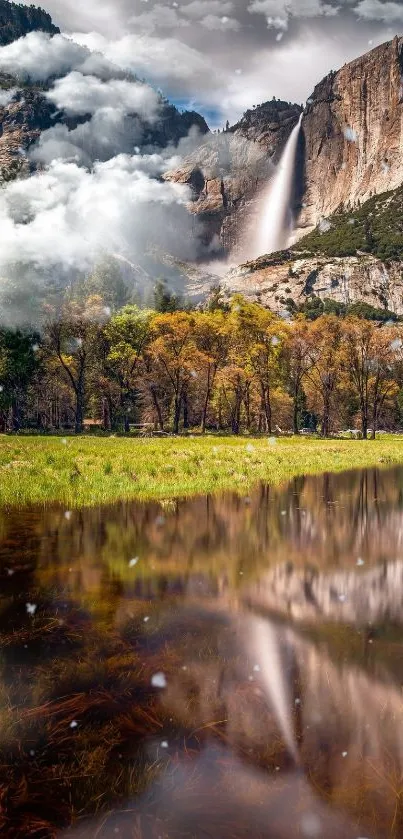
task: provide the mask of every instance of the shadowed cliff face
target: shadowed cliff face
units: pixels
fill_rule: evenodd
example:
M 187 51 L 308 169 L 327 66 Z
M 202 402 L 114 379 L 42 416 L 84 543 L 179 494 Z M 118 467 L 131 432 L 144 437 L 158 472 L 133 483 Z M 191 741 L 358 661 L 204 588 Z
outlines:
M 259 196 L 272 175 L 301 112 L 301 108 L 297 105 L 279 101 L 270 101 L 246 112 L 238 123 L 219 135 L 211 135 L 205 143 L 184 161 L 180 169 L 167 173 L 165 178 L 192 186 L 194 200 L 190 209 L 202 219 L 205 227 L 207 242 L 216 239 L 216 247 L 221 246 L 226 252 L 233 251 L 235 256 L 243 251 L 243 237 L 248 235 L 248 227 L 253 225 L 260 208 Z
M 329 215 L 341 205 L 353 204 L 368 199 L 370 195 L 396 188 L 403 182 L 402 152 L 403 146 L 403 98 L 402 94 L 403 38 L 397 38 L 383 45 L 326 77 L 316 88 L 308 102 L 303 121 L 303 130 L 305 141 L 305 163 L 306 191 L 304 199 L 306 206 L 300 217 L 299 224 L 301 228 L 315 225 L 321 217 Z
M 11 2 L 7 0 L 0 0 L 0 45 L 5 45 L 33 31 L 41 31 L 46 32 L 52 35 L 60 33 L 59 28 L 54 25 L 49 14 L 42 9 L 38 8 L 33 5 L 27 6 Z

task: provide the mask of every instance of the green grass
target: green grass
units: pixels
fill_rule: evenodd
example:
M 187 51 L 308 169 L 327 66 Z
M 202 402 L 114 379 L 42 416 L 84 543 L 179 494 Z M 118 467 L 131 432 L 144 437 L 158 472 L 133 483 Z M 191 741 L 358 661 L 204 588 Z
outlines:
M 164 499 L 233 489 L 243 493 L 260 480 L 277 484 L 297 475 L 346 470 L 356 468 L 403 463 L 403 437 L 389 436 L 373 441 L 338 440 L 324 441 L 308 438 L 293 438 L 270 441 L 266 438 L 205 437 L 133 440 L 113 438 L 8 437 L 0 435 L 0 506 L 60 502 L 70 507 L 108 503 L 125 499 Z

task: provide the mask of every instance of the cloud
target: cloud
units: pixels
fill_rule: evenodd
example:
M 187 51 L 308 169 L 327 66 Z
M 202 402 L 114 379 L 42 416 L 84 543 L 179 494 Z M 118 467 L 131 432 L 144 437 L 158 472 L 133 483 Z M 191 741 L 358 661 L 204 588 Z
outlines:
M 240 31 L 241 25 L 238 20 L 226 16 L 220 17 L 211 14 L 204 17 L 201 21 L 201 25 L 210 30 L 231 31 Z
M 87 47 L 91 50 L 102 53 L 111 63 L 159 85 L 163 85 L 165 91 L 189 91 L 197 94 L 198 85 L 211 87 L 211 62 L 203 54 L 174 38 L 158 38 L 143 34 L 129 34 L 117 40 L 110 40 L 95 32 L 89 33 L 75 33 L 73 37 L 82 45 Z M 217 78 L 221 74 L 218 69 Z
M 373 21 L 380 21 L 387 24 L 403 24 L 403 8 L 401 3 L 393 2 L 381 2 L 381 0 L 361 0 L 354 10 L 360 18 Z
M 46 97 L 55 104 L 57 108 L 64 110 L 68 115 L 81 114 L 94 114 L 101 109 L 111 109 L 126 113 L 134 113 L 149 122 L 153 122 L 157 117 L 161 102 L 159 96 L 150 86 L 143 83 L 116 79 L 104 81 L 94 76 L 84 75 L 78 71 L 74 71 L 55 82 L 51 90 L 46 93 Z
M 0 275 L 6 276 L 8 267 L 15 264 L 32 266 L 43 271 L 57 266 L 65 270 L 88 270 L 103 253 L 118 253 L 130 259 L 140 258 L 155 245 L 183 258 L 195 257 L 195 239 L 192 233 L 194 223 L 185 206 L 190 194 L 184 186 L 156 179 L 166 167 L 166 160 L 159 155 L 143 156 L 119 155 L 109 162 L 96 164 L 91 172 L 73 163 L 54 161 L 45 172 L 39 172 L 28 179 L 11 183 L 0 194 L 0 223 L 2 230 L 0 253 Z
M 174 8 L 157 4 L 149 11 L 130 18 L 128 23 L 133 25 L 136 29 L 150 33 L 159 28 L 177 29 L 190 25 L 188 21 L 183 19 Z
M 114 66 L 101 53 L 95 54 L 83 45 L 61 35 L 51 36 L 42 32 L 32 32 L 27 35 L 5 46 L 0 47 L 0 71 L 8 73 L 20 79 L 31 79 L 37 81 L 44 81 L 53 76 L 63 75 L 74 69 L 79 70 L 84 74 L 96 74 L 102 78 L 111 78 L 119 74 L 118 66 Z
M 290 18 L 313 18 L 323 16 L 335 16 L 338 12 L 338 8 L 326 3 L 321 0 L 253 0 L 248 7 L 248 11 L 252 14 L 265 14 L 269 28 L 281 29 L 286 30 Z
M 6 107 L 12 100 L 17 90 L 16 88 L 11 88 L 7 90 L 0 90 L 0 107 Z
M 230 14 L 233 10 L 235 4 L 230 0 L 194 0 L 190 3 L 181 7 L 181 13 L 189 18 L 196 19 L 202 19 L 208 15 L 223 16 Z

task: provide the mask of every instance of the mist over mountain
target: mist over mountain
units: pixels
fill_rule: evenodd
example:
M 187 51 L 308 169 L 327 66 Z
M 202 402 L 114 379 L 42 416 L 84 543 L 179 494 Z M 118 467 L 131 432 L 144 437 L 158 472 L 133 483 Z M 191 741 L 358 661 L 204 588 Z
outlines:
M 89 271 L 108 254 L 118 258 L 132 286 L 150 285 L 163 274 L 176 289 L 200 301 L 219 280 L 227 292 L 238 290 L 280 311 L 287 300 L 299 306 L 302 296 L 323 295 L 347 304 L 353 287 L 353 299 L 366 297 L 400 314 L 403 307 L 397 285 L 401 252 L 388 246 L 388 237 L 402 237 L 398 226 L 374 244 L 377 235 L 364 202 L 400 187 L 403 181 L 402 102 L 403 40 L 397 37 L 321 80 L 305 105 L 274 99 L 247 110 L 237 123 L 211 133 L 204 118 L 193 110 L 181 112 L 158 91 L 137 76 L 135 55 L 129 60 L 124 50 L 100 51 L 61 33 L 45 11 L 2 1 L 0 5 L 0 212 L 3 234 L 0 252 L 0 297 L 4 310 L 15 289 L 41 289 L 45 299 L 50 278 L 61 287 Z M 307 275 L 323 272 L 324 257 L 338 277 L 313 283 L 297 280 L 287 258 L 272 259 L 235 270 L 234 265 L 247 261 L 251 236 L 262 213 L 263 194 L 278 170 L 283 152 L 303 110 L 290 201 L 296 240 L 318 227 L 317 250 L 302 239 L 298 247 L 308 260 Z M 319 239 L 333 225 L 332 216 L 363 205 L 366 235 L 371 244 L 364 259 L 362 241 L 346 254 L 341 242 L 323 254 Z M 361 279 L 349 285 L 353 264 L 331 260 L 354 259 Z M 285 277 L 277 276 L 281 264 Z

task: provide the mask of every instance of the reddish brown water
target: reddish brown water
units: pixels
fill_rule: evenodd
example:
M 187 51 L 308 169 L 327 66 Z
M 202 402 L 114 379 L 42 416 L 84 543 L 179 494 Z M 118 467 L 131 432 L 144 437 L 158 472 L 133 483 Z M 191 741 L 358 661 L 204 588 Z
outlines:
M 353 839 L 403 838 L 403 469 L 299 479 L 278 490 L 261 486 L 244 500 L 232 494 L 163 504 L 124 504 L 91 510 L 37 509 L 0 512 L 0 835 L 17 839 L 63 836 L 105 838 L 238 837 Z

